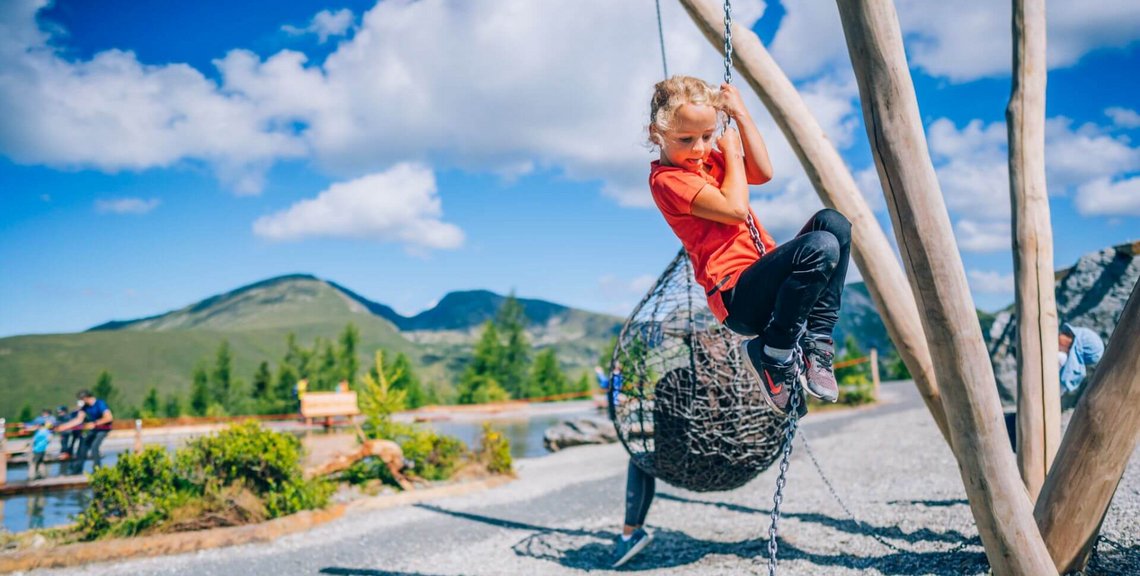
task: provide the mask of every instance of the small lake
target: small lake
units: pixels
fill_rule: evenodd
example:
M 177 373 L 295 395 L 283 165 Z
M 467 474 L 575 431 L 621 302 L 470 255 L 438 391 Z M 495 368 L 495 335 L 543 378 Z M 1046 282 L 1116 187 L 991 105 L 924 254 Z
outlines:
M 3 518 L 3 528 L 10 532 L 20 532 L 35 528 L 45 528 L 69 523 L 72 516 L 82 511 L 90 499 L 90 489 L 81 489 L 11 497 L 0 500 L 0 514 Z M 581 410 L 553 413 L 541 413 L 529 416 L 491 418 L 486 420 L 510 440 L 512 457 L 517 458 L 533 458 L 548 454 L 543 445 L 543 436 L 546 429 L 564 419 L 594 413 Z M 480 434 L 484 420 L 463 418 L 454 420 L 440 420 L 424 422 L 419 425 L 431 427 L 441 433 L 457 437 L 473 448 Z M 10 467 L 7 476 L 9 481 L 26 481 L 29 468 L 24 466 Z M 103 457 L 104 465 L 114 465 L 119 452 L 105 451 Z M 49 464 L 49 475 L 59 475 L 59 464 Z M 172 444 L 167 447 L 172 449 L 176 446 Z

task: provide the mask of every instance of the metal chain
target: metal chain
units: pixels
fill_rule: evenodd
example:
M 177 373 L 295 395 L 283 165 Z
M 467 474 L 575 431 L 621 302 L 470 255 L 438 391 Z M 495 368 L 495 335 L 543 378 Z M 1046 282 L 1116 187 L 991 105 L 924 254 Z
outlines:
M 724 5 L 724 21 L 725 25 L 724 30 L 724 65 L 725 69 L 724 78 L 725 83 L 731 84 L 732 80 L 732 52 L 733 54 L 731 31 L 731 0 L 725 0 Z
M 664 76 L 665 80 L 669 78 L 666 55 L 661 12 L 660 0 L 656 0 L 656 5 L 657 21 L 659 36 L 660 47 Z
M 828 476 L 824 472 L 820 464 L 811 448 L 805 433 L 800 432 L 799 439 L 816 471 L 834 499 L 847 515 L 850 520 L 865 534 L 871 537 L 885 547 L 896 552 L 909 554 L 914 552 L 899 547 L 887 541 L 865 523 L 859 520 L 841 497 Z M 960 542 L 954 547 L 942 553 L 944 554 L 953 554 L 975 543 L 975 539 L 967 539 Z
M 771 521 L 768 533 L 769 537 L 768 546 L 768 570 L 769 576 L 776 576 L 778 546 L 777 542 L 780 508 L 783 498 L 783 492 L 786 482 L 786 475 L 793 446 L 793 441 L 798 427 L 799 411 L 801 400 L 801 390 L 799 385 L 796 381 L 792 386 L 787 425 L 784 431 L 783 453 L 779 467 L 779 474 L 776 481 L 776 491 L 773 497 L 773 506 L 771 514 Z
M 766 249 L 763 244 L 762 240 L 751 213 L 751 207 L 749 207 L 749 212 L 746 218 L 747 226 L 752 240 L 760 256 L 763 257 L 766 253 Z

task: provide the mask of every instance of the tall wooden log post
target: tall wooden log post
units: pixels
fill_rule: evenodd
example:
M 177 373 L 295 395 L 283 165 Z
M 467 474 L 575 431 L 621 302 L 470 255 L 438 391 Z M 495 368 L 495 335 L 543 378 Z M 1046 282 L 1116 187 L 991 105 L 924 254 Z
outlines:
M 1034 512 L 1043 537 L 1058 570 L 1062 572 L 1083 569 L 1113 495 L 1140 437 L 1140 283 L 1133 290 L 1091 382 L 1076 407 L 1050 473 L 1046 478 Z
M 732 29 L 736 68 L 760 98 L 781 129 L 800 161 L 823 203 L 843 213 L 852 223 L 853 256 L 888 332 L 943 436 L 949 444 L 950 437 L 927 342 L 924 336 L 915 299 L 907 286 L 905 276 L 883 231 L 859 190 L 849 169 L 791 82 L 751 30 L 736 24 Z M 723 5 L 713 0 L 680 0 L 693 20 L 713 45 L 723 51 Z
M 993 373 L 948 216 L 928 150 L 894 5 L 890 0 L 837 0 L 847 44 L 859 87 L 865 123 L 908 276 L 920 310 L 952 436 L 952 443 L 972 511 L 993 572 L 998 575 L 1040 576 L 1056 572 L 1032 515 L 1032 508 L 1008 443 Z
M 1013 228 L 1013 253 L 1016 289 L 1018 399 L 1017 406 L 1017 452 L 1019 470 L 1032 502 L 1036 500 L 1060 442 L 1060 388 L 1056 357 L 1058 323 L 1054 287 L 1053 249 L 1045 166 L 1046 15 L 1046 0 L 1013 0 L 1013 77 L 1012 92 L 1006 114 L 1009 152 L 1009 170 Z

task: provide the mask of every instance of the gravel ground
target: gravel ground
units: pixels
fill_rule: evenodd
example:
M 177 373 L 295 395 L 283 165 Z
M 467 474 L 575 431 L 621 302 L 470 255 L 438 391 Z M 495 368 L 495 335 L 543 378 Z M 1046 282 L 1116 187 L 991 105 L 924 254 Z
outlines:
M 621 519 L 626 455 L 619 445 L 577 448 L 519 463 L 519 481 L 478 494 L 393 509 L 356 512 L 307 533 L 285 537 L 274 542 L 64 570 L 33 572 L 42 576 L 119 575 L 328 575 L 353 576 L 558 575 L 617 572 L 604 568 Z M 780 524 L 779 573 L 791 575 L 918 574 L 951 575 L 987 574 L 988 567 L 954 462 L 911 384 L 884 385 L 884 403 L 874 409 L 809 415 L 804 432 L 822 468 L 862 524 L 853 521 L 836 502 L 798 441 L 790 468 Z M 733 492 L 697 494 L 661 485 L 648 521 L 655 541 L 620 572 L 711 576 L 766 573 L 767 532 L 777 469 L 773 467 L 748 486 Z M 1140 458 L 1133 457 L 1102 530 L 1112 543 L 1102 540 L 1089 574 L 1140 574 Z

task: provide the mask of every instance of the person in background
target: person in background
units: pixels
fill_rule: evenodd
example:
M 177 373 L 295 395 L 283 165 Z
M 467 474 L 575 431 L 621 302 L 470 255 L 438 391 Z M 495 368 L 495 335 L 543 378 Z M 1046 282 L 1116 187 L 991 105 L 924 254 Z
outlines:
M 61 460 L 67 460 L 71 458 L 74 448 L 76 437 L 76 433 L 72 431 L 59 432 L 60 444 L 60 454 Z M 61 405 L 57 407 L 55 418 L 57 423 L 64 423 L 73 419 L 77 414 L 79 410 L 69 411 L 66 405 Z
M 1069 323 L 1063 323 L 1059 331 L 1059 339 L 1058 358 L 1060 366 L 1060 380 L 1063 408 L 1070 408 L 1074 406 L 1093 367 L 1098 363 L 1103 355 L 1105 346 L 1103 341 L 1095 331 L 1087 328 L 1075 326 Z
M 610 412 L 611 418 L 618 401 L 618 396 L 622 387 L 622 366 L 620 361 L 615 362 L 612 373 L 607 377 L 601 367 L 595 367 L 595 374 L 600 387 L 607 392 L 608 399 L 607 404 L 607 408 Z
M 70 468 L 70 474 L 82 474 L 84 462 L 89 456 L 93 462 L 93 469 L 102 467 L 100 447 L 113 426 L 114 415 L 104 400 L 98 399 L 88 390 L 82 390 L 76 396 L 83 404 L 78 416 L 58 427 L 59 430 L 72 430 L 81 427 L 83 431 L 80 440 L 78 450 Z
M 51 441 L 53 423 L 47 422 L 37 428 L 32 441 L 32 469 L 31 480 L 38 480 L 46 477 L 44 465 L 44 461 L 46 453 Z

